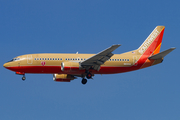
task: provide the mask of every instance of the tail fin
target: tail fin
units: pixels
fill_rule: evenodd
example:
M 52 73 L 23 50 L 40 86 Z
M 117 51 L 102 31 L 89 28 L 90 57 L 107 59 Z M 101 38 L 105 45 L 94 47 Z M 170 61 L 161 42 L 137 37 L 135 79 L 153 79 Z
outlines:
M 161 45 L 164 31 L 165 27 L 166 26 L 157 26 L 147 38 L 139 48 L 137 49 L 138 53 L 142 55 L 142 54 L 147 55 L 154 55 L 160 52 Z

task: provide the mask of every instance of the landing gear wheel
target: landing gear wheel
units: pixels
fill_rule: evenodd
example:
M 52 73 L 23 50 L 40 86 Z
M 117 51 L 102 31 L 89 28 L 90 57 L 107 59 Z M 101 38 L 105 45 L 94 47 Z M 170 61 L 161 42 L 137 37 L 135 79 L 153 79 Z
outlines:
M 85 79 L 83 78 L 81 82 L 81 83 L 85 85 L 87 83 L 87 79 Z
M 23 82 L 26 78 L 24 75 L 22 78 Z
M 92 75 L 89 71 L 89 73 L 87 73 L 86 77 L 89 79 L 93 78 L 92 77 Z

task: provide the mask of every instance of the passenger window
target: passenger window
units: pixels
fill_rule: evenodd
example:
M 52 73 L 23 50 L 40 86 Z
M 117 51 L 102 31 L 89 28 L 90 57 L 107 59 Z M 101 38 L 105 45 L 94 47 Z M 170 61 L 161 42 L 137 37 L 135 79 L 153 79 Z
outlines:
M 121 61 L 121 59 L 118 60 Z
M 44 58 L 41 59 L 44 60 Z
M 119 59 L 116 60 L 119 61 Z
M 126 62 L 126 59 L 125 60 Z
M 36 60 L 36 59 L 37 58 L 33 59 Z
M 83 60 L 81 57 L 81 62 Z
M 59 59 L 62 60 L 62 58 Z
M 116 62 L 116 59 L 115 60 Z
M 77 60 L 76 57 L 75 60 Z
M 124 61 L 124 59 L 121 60 Z
M 49 59 L 52 60 L 52 58 Z

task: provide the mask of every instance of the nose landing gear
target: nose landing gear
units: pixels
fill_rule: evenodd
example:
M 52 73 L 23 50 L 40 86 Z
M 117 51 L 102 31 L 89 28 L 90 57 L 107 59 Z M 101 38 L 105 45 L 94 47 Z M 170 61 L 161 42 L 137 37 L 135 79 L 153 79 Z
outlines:
M 22 80 L 24 81 L 26 79 L 25 75 L 23 75 Z
M 24 81 L 26 79 L 25 74 L 24 72 L 16 72 L 17 75 L 23 75 L 22 80 Z
M 23 75 L 22 80 L 24 81 L 26 79 L 25 75 Z

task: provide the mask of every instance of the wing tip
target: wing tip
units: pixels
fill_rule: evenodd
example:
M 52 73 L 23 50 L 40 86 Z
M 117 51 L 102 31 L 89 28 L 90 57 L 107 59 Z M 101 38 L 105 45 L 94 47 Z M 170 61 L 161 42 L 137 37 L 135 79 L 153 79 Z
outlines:
M 116 47 L 114 46 L 118 47 L 122 45 L 120 44 L 115 44 L 111 46 L 114 47 Z
M 176 49 L 176 47 L 172 47 L 169 49 L 173 49 L 172 50 Z

